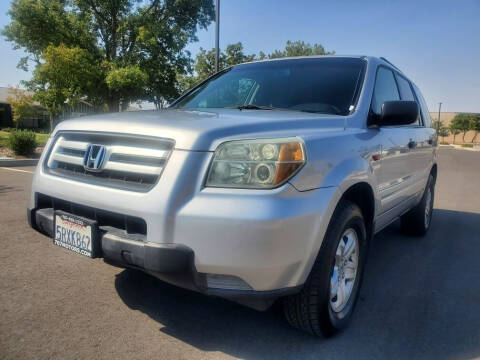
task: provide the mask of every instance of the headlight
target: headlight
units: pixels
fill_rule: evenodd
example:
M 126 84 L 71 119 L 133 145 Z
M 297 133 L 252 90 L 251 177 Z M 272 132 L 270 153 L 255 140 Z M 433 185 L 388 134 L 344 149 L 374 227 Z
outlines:
M 296 173 L 305 164 L 305 153 L 303 143 L 297 138 L 289 138 L 285 139 L 272 139 L 248 140 L 225 142 L 216 149 L 205 186 L 214 187 L 270 189 L 282 185 Z

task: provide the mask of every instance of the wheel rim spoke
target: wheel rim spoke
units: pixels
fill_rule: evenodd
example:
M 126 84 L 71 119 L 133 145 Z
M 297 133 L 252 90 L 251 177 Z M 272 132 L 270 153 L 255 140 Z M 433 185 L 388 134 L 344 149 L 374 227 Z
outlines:
M 355 250 L 356 246 L 355 245 L 355 240 L 350 236 L 349 236 L 344 249 L 344 256 L 348 258 L 349 257 L 350 257 Z
M 351 296 L 355 283 L 358 267 L 358 251 L 359 243 L 357 234 L 355 230 L 349 227 L 342 235 L 339 241 L 336 252 L 334 265 L 330 282 L 330 304 L 333 311 L 338 312 L 342 311 L 347 304 Z
M 344 271 L 345 277 L 345 279 L 350 280 L 355 279 L 356 273 L 356 266 L 355 266 L 351 265 L 353 266 L 346 267 Z

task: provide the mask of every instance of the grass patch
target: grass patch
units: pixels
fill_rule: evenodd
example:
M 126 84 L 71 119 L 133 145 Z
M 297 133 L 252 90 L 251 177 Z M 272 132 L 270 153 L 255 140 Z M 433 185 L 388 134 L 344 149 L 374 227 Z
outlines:
M 38 145 L 40 146 L 44 146 L 48 140 L 50 134 L 46 133 L 36 133 L 36 140 Z
M 467 148 L 472 148 L 475 146 L 473 144 L 465 143 L 466 144 L 462 144 L 461 146 Z
M 37 133 L 36 134 L 36 139 L 38 146 L 44 146 L 49 138 L 49 134 Z M 5 131 L 0 131 L 0 146 L 7 147 L 7 142 L 9 134 L 9 132 Z

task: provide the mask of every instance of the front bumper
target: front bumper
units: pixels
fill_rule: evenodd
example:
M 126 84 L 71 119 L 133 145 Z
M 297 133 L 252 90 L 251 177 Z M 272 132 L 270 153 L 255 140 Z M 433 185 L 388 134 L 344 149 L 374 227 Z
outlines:
M 322 242 L 339 190 L 333 187 L 300 192 L 288 183 L 274 190 L 252 190 L 204 188 L 197 174 L 206 174 L 212 153 L 180 151 L 175 150 L 157 185 L 147 193 L 137 193 L 77 182 L 47 174 L 39 165 L 33 181 L 29 215 L 33 227 L 47 232 L 54 220 L 42 220 L 45 206 L 37 206 L 38 193 L 70 203 L 143 219 L 147 230 L 143 238 L 131 240 L 117 232 L 105 232 L 102 238 L 103 255 L 106 261 L 122 266 L 140 269 L 173 284 L 210 294 L 237 299 L 273 298 L 297 291 L 306 280 Z M 224 286 L 218 282 L 213 286 L 207 282 L 210 275 L 228 277 L 240 279 L 246 285 L 243 289 Z
M 100 240 L 103 259 L 109 264 L 125 268 L 133 268 L 143 271 L 171 284 L 195 291 L 232 300 L 259 310 L 265 310 L 277 298 L 298 292 L 302 286 L 298 286 L 267 291 L 209 288 L 207 278 L 207 274 L 198 272 L 195 266 L 195 254 L 189 247 L 179 244 L 162 244 L 143 242 L 137 237 L 133 240 L 125 233 L 100 229 Z M 50 208 L 37 209 L 28 207 L 27 212 L 28 223 L 31 227 L 51 237 L 54 233 L 54 210 Z

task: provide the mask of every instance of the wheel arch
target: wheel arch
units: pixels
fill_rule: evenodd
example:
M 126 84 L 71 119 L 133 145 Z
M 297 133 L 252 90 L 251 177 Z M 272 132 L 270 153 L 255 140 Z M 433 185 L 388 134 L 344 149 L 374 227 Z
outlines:
M 312 269 L 314 263 L 319 254 L 329 227 L 334 219 L 335 213 L 342 201 L 347 200 L 357 205 L 360 209 L 365 219 L 365 225 L 367 233 L 367 243 L 372 238 L 374 230 L 375 206 L 375 195 L 373 186 L 364 180 L 359 179 L 355 182 L 344 182 L 341 186 L 337 187 L 319 225 L 319 232 L 316 238 L 317 240 L 311 249 L 310 255 L 303 269 L 299 284 L 303 284 L 308 277 Z
M 367 239 L 370 239 L 373 235 L 374 226 L 375 210 L 375 201 L 374 192 L 370 184 L 366 182 L 359 182 L 352 185 L 345 190 L 337 203 L 336 208 L 341 201 L 347 200 L 357 205 L 360 209 L 365 220 L 365 225 L 367 232 Z
M 434 163 L 430 171 L 430 175 L 432 175 L 434 179 L 434 183 L 436 183 L 437 177 L 438 168 L 437 163 Z

